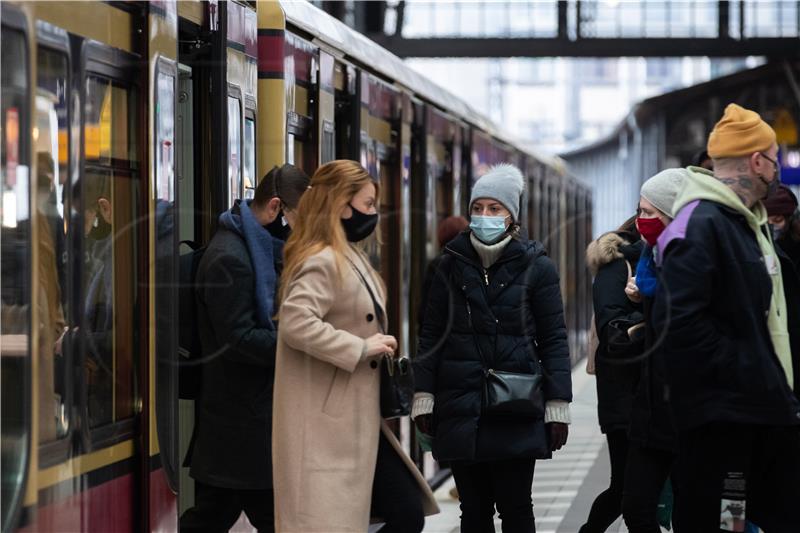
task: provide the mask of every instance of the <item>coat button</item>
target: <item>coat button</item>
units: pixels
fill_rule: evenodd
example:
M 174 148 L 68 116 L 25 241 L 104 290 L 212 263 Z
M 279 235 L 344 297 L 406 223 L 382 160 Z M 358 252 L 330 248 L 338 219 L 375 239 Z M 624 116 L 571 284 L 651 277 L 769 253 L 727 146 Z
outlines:
M 366 320 L 369 322 L 371 322 L 374 320 L 374 316 L 372 313 L 368 313 L 366 316 Z
M 372 369 L 376 369 L 378 366 L 378 365 L 377 361 L 373 360 L 370 362 L 370 366 Z

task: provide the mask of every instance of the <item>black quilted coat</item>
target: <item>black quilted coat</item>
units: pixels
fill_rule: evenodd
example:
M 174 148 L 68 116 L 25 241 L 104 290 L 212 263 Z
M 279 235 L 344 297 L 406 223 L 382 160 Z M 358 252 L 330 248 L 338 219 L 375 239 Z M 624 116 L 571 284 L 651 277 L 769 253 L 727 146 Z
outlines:
M 494 265 L 485 271 L 469 239 L 469 232 L 464 232 L 448 244 L 431 285 L 415 363 L 416 390 L 435 394 L 433 455 L 440 461 L 484 461 L 524 457 L 547 458 L 550 454 L 543 420 L 517 419 L 494 419 L 481 415 L 485 369 L 543 374 L 543 399 L 571 401 L 571 371 L 558 275 L 552 262 L 539 242 L 512 239 Z

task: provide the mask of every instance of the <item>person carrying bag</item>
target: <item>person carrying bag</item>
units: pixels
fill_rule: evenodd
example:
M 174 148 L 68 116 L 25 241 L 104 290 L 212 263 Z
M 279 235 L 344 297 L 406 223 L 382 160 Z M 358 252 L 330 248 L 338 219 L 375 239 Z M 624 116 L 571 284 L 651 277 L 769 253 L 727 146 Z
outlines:
M 469 229 L 447 244 L 432 280 L 414 364 L 416 394 L 411 415 L 420 431 L 432 436 L 433 457 L 451 465 L 461 504 L 461 531 L 465 533 L 494 531 L 493 518 L 496 505 L 506 533 L 532 533 L 535 529 L 531 498 L 531 489 L 535 460 L 548 458 L 565 444 L 568 435 L 571 371 L 558 275 L 542 244 L 519 236 L 519 208 L 525 182 L 520 170 L 511 165 L 498 165 L 478 180 L 473 188 L 470 205 L 471 220 Z

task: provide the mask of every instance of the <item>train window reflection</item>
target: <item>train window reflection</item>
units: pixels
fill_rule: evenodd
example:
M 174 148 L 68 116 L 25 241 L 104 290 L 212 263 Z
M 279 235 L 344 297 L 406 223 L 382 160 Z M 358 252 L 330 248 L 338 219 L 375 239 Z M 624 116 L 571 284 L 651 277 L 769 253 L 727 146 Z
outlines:
M 89 428 L 93 429 L 132 417 L 137 401 L 136 365 L 139 341 L 137 303 L 137 227 L 139 212 L 140 185 L 135 166 L 136 115 L 133 104 L 135 97 L 133 90 L 99 77 L 89 77 L 87 81 L 85 137 L 86 165 L 79 194 L 83 221 L 83 259 L 80 296 L 82 311 L 80 326 L 83 342 L 83 366 Z
M 136 161 L 135 137 L 130 130 L 129 117 L 135 116 L 131 111 L 133 99 L 130 90 L 113 84 L 110 80 L 97 77 L 88 77 L 86 91 L 85 155 L 87 161 L 97 161 L 107 164 L 123 161 Z
M 249 117 L 245 117 L 244 140 L 244 193 L 246 198 L 253 198 L 257 180 L 256 177 L 255 138 L 255 121 Z
M 241 198 L 241 156 L 240 152 L 241 138 L 241 106 L 240 102 L 237 98 L 228 96 L 228 136 L 229 143 L 228 154 L 228 186 L 229 204 L 236 199 Z
M 2 198 L 0 205 L 0 285 L 0 376 L 1 406 L 0 423 L 2 438 L 2 454 L 0 460 L 0 471 L 2 475 L 2 530 L 8 530 L 20 497 L 22 484 L 27 464 L 30 420 L 28 409 L 30 390 L 30 326 L 31 322 L 30 235 L 27 141 L 29 130 L 26 117 L 28 85 L 27 51 L 23 34 L 3 26 L 1 54 L 3 67 L 0 71 L 0 192 Z
M 39 393 L 38 413 L 40 443 L 48 442 L 65 436 L 68 430 L 67 385 L 65 380 L 68 365 L 65 361 L 66 348 L 64 340 L 68 339 L 64 305 L 66 271 L 64 259 L 66 251 L 63 197 L 63 184 L 68 173 L 67 105 L 68 65 L 66 55 L 40 47 L 37 54 L 37 71 L 36 122 L 34 132 L 34 151 L 37 159 L 35 216 L 38 228 L 37 248 L 38 264 L 35 271 L 39 284 L 39 358 L 38 373 Z

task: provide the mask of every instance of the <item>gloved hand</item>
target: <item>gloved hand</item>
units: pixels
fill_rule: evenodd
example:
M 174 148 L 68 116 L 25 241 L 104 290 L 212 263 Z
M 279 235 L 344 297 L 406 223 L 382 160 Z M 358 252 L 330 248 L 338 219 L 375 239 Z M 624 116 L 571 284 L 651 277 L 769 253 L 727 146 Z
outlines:
M 550 440 L 550 450 L 554 451 L 558 450 L 566 444 L 568 438 L 569 426 L 568 424 L 556 422 L 547 423 Z

